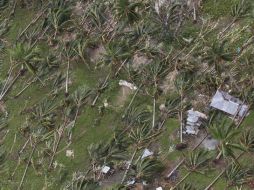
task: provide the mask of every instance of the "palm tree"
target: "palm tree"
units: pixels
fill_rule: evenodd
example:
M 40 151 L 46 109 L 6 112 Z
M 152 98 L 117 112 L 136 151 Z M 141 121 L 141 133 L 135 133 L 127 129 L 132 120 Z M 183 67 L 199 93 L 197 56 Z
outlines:
M 157 132 L 153 130 L 147 125 L 144 125 L 140 127 L 135 128 L 137 129 L 132 129 L 129 135 L 130 140 L 133 144 L 134 148 L 130 161 L 127 167 L 121 182 L 122 184 L 124 183 L 128 173 L 130 169 L 134 159 L 138 151 L 144 147 L 147 143 L 152 141 L 156 139 L 156 138 L 160 133 L 160 131 Z
M 114 40 L 109 42 L 105 47 L 105 52 L 103 56 L 103 63 L 110 66 L 112 72 L 120 72 L 117 70 L 122 67 L 122 63 L 123 63 L 127 62 L 123 60 L 127 60 L 130 58 L 131 54 L 130 50 L 131 50 L 130 46 L 126 40 L 121 40 L 117 39 L 119 40 Z
M 240 187 L 241 186 L 247 182 L 247 175 L 248 171 L 244 169 L 242 169 L 240 165 L 236 163 L 233 163 L 233 164 L 229 166 L 225 172 L 226 177 L 227 181 L 227 188 L 232 188 L 234 186 Z
M 137 180 L 135 181 L 140 181 L 144 180 L 146 181 L 150 181 L 155 175 L 156 174 L 161 171 L 163 167 L 161 162 L 158 160 L 154 158 L 146 158 L 142 159 L 139 159 L 137 163 L 132 167 L 136 169 L 129 173 L 133 173 L 133 177 Z
M 71 6 L 67 4 L 65 0 L 55 0 L 57 1 L 52 1 L 52 4 L 50 8 L 49 9 L 49 15 L 47 19 L 46 20 L 46 24 L 51 26 L 54 30 L 54 38 L 56 38 L 56 36 L 61 28 L 62 28 L 67 21 L 69 21 L 71 13 L 70 7 Z
M 139 8 L 143 5 L 142 4 L 141 2 L 131 2 L 128 0 L 115 0 L 115 6 L 114 8 L 116 17 L 121 21 L 125 22 L 126 23 L 131 24 L 137 21 L 140 17 L 140 16 L 137 10 Z
M 73 177 L 72 177 L 71 181 L 67 182 L 69 183 L 63 187 L 63 190 L 88 190 L 93 189 L 95 190 L 100 188 L 99 183 L 91 179 L 87 179 L 86 177 L 81 174 L 74 173 Z
M 233 20 L 224 28 L 222 32 L 219 33 L 220 36 L 226 32 L 235 22 L 242 18 L 246 17 L 249 14 L 247 13 L 250 7 L 249 4 L 250 3 L 245 1 L 245 0 L 241 0 L 239 1 L 235 4 L 233 4 L 231 8 L 231 13 L 230 11 L 232 18 L 233 16 Z
M 22 66 L 26 66 L 29 71 L 34 72 L 33 66 L 31 66 L 31 61 L 34 61 L 38 59 L 38 55 L 39 49 L 37 48 L 30 48 L 32 47 L 28 44 L 22 43 L 17 43 L 14 47 L 8 50 L 12 61 L 17 64 L 21 64 Z
M 204 174 L 204 167 L 207 165 L 205 165 L 210 159 L 210 158 L 207 151 L 201 150 L 197 150 L 190 152 L 186 157 L 185 155 L 184 165 L 185 167 L 188 171 L 188 173 L 175 185 L 173 189 L 174 189 L 180 185 L 192 172 L 203 174 Z
M 75 112 L 73 120 L 71 121 L 71 125 L 69 126 L 68 131 L 69 140 L 71 140 L 72 136 L 72 131 L 75 126 L 78 117 L 79 111 L 80 113 L 80 108 L 86 103 L 88 98 L 91 94 L 91 90 L 86 86 L 80 86 L 73 94 L 72 93 L 70 98 L 72 102 L 70 103 L 70 115 L 72 115 L 72 112 Z M 74 102 L 74 107 L 71 103 Z
M 236 149 L 240 149 L 240 146 L 237 144 L 233 142 L 234 138 L 238 133 L 239 135 L 239 130 L 236 129 L 233 124 L 229 124 L 225 123 L 228 121 L 224 120 L 220 125 L 211 125 L 213 126 L 209 127 L 209 130 L 212 136 L 219 141 L 218 150 L 219 148 L 219 153 L 216 158 L 217 159 L 218 159 L 222 156 L 226 157 L 229 156 L 233 158 L 235 158 L 234 150 Z
M 216 71 L 219 73 L 221 73 L 223 69 L 224 65 L 222 64 L 226 61 L 232 61 L 233 59 L 234 53 L 228 51 L 226 47 L 227 43 L 227 40 L 222 40 L 224 41 L 216 41 L 212 43 L 212 47 L 211 45 L 204 53 L 204 57 L 203 55 L 202 61 L 208 62 L 208 64 L 214 66 Z
M 240 145 L 245 152 L 254 152 L 254 134 L 252 130 L 248 130 L 244 132 L 240 138 Z
M 105 13 L 106 8 L 103 2 L 99 2 L 95 1 L 87 11 L 84 16 L 84 19 L 82 20 L 89 20 L 92 25 L 101 31 L 103 30 L 104 23 L 105 23 L 107 19 Z

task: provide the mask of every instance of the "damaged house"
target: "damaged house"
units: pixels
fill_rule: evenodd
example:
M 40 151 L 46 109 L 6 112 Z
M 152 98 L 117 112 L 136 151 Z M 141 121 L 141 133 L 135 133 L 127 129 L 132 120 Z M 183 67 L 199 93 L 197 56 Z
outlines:
M 213 108 L 217 109 L 226 113 L 232 116 L 241 118 L 245 116 L 247 114 L 248 110 L 248 105 L 244 104 L 244 102 L 243 102 L 237 98 L 234 97 L 223 91 L 219 90 L 218 89 L 216 93 L 213 97 L 210 106 Z
M 199 131 L 199 128 L 207 118 L 207 116 L 203 113 L 196 111 L 195 111 L 192 109 L 187 112 L 188 113 L 187 117 L 187 121 L 185 126 L 186 130 L 185 132 L 186 134 L 197 135 Z

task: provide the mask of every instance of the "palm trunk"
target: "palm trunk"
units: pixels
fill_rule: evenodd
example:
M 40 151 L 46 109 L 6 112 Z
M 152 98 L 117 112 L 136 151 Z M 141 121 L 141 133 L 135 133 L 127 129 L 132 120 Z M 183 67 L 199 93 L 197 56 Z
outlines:
M 95 98 L 92 103 L 92 105 L 93 107 L 96 103 L 101 93 L 99 92 L 98 92 Z M 106 85 L 109 79 L 110 75 L 110 73 L 109 73 L 104 81 L 102 85 L 102 88 Z
M 183 100 L 183 95 L 181 91 L 181 106 L 180 110 L 181 108 L 180 113 L 180 141 L 182 144 L 183 140 L 183 104 L 182 106 Z
M 225 169 L 212 181 L 213 182 L 209 184 L 204 190 L 210 190 L 210 189 L 218 180 L 224 173 L 226 170 Z
M 167 178 L 170 178 L 175 171 L 182 165 L 185 160 L 185 158 L 181 160 L 177 165 L 167 176 Z M 191 150 L 191 152 L 195 151 L 202 143 L 208 136 L 208 132 L 205 137 Z
M 19 185 L 18 190 L 21 190 L 23 183 L 27 173 L 28 168 L 30 163 L 36 147 L 36 144 L 34 144 L 32 151 L 30 154 L 29 159 L 24 172 L 21 180 Z
M 9 85 L 1 95 L 0 97 L 0 101 L 4 98 L 7 93 L 17 80 L 18 78 L 21 74 L 20 70 L 19 73 L 17 75 L 12 81 Z
M 220 159 L 222 155 L 222 151 L 220 151 L 216 157 L 216 160 L 219 160 Z
M 66 97 L 67 96 L 69 91 L 68 90 L 69 76 L 69 74 L 70 62 L 68 59 L 67 70 L 66 75 L 66 79 L 65 92 Z
M 152 124 L 152 128 L 156 127 L 155 126 L 155 119 L 156 115 L 155 117 L 156 111 L 156 101 L 154 96 L 153 101 L 153 113 Z
M 27 88 L 37 80 L 37 77 L 36 77 L 31 81 L 19 92 L 13 97 L 16 98 L 22 94 Z
M 73 125 L 73 129 L 75 125 L 78 117 L 80 106 L 78 106 L 76 111 L 75 116 L 73 121 L 74 121 Z M 71 141 L 72 137 L 72 132 L 70 132 L 69 141 Z
M 130 162 L 127 167 L 121 182 L 121 184 L 123 184 L 126 178 L 130 168 L 134 159 L 137 152 L 138 148 L 136 148 L 132 155 Z
M 177 165 L 167 176 L 167 178 L 170 178 L 175 171 L 182 165 L 185 160 L 186 159 L 182 159 Z
M 225 169 L 224 168 L 222 172 L 221 170 L 221 172 L 207 187 L 203 190 L 210 190 L 210 189 L 219 179 L 225 172 L 228 166 L 229 167 L 234 161 L 236 161 L 243 156 L 245 152 L 242 152 L 235 160 L 231 162 L 231 164 L 229 164 Z
M 53 163 L 56 153 L 56 152 L 58 149 L 60 143 L 60 139 L 61 140 L 64 129 L 64 127 L 62 127 L 60 128 L 59 137 L 54 148 L 52 157 L 51 158 L 48 168 L 50 169 Z
M 191 173 L 192 172 L 189 172 L 176 184 L 173 188 L 173 190 L 177 188 Z

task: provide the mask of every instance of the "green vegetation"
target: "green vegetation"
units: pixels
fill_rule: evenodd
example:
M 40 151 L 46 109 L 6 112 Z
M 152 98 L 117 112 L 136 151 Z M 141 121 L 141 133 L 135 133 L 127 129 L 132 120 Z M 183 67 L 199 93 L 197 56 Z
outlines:
M 253 2 L 249 0 L 184 0 L 180 2 L 156 1 L 105 0 L 74 1 L 56 0 L 36 1 L 18 0 L 0 0 L 0 189 L 40 189 L 86 190 L 107 189 L 116 190 L 163 187 L 163 189 L 224 189 L 254 189 L 253 155 L 254 149 L 253 110 L 254 90 L 253 76 L 254 72 L 253 51 Z M 234 121 L 225 114 L 208 108 L 211 98 L 217 89 L 221 89 L 244 101 L 249 107 L 249 115 L 243 120 L 236 117 Z M 184 134 L 187 111 L 192 108 L 209 116 L 197 136 Z M 218 142 L 214 150 L 205 150 L 202 141 L 212 138 Z M 152 154 L 144 158 L 143 152 L 151 150 Z M 109 167 L 109 173 L 102 170 Z

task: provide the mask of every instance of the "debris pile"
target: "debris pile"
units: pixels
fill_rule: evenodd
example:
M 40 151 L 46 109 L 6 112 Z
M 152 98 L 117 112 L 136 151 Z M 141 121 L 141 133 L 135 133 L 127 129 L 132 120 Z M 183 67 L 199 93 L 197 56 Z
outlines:
M 202 125 L 203 121 L 207 119 L 207 116 L 205 114 L 198 111 L 195 111 L 192 109 L 188 111 L 188 115 L 187 118 L 186 127 L 185 125 L 186 130 L 185 132 L 186 134 L 197 135 L 199 131 L 199 127 Z

